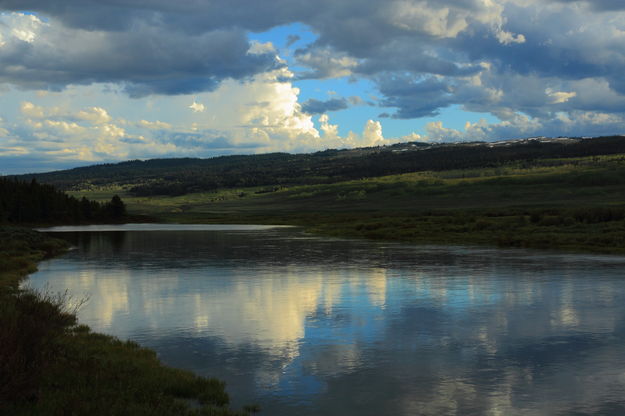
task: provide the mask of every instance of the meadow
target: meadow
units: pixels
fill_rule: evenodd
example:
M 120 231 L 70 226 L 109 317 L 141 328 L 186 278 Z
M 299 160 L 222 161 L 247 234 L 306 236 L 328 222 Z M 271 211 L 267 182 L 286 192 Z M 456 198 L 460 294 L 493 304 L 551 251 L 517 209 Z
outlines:
M 299 225 L 312 232 L 343 237 L 359 237 L 422 243 L 451 244 L 475 244 L 612 253 L 625 253 L 625 155 L 616 155 L 547 159 L 506 163 L 495 167 L 418 172 L 316 185 L 239 187 L 175 196 L 135 196 L 128 191 L 130 187 L 110 186 L 70 192 L 73 196 L 105 201 L 115 194 L 122 196 L 130 214 L 146 216 L 155 221 L 190 223 L 265 223 Z

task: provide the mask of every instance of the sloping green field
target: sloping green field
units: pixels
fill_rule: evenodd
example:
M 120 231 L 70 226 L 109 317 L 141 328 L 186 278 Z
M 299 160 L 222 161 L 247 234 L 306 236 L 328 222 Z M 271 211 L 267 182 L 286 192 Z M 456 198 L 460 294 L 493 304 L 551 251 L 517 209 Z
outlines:
M 533 165 L 512 164 L 491 168 L 412 173 L 327 184 L 287 187 L 232 188 L 172 197 L 134 197 L 118 188 L 94 191 L 72 192 L 77 196 L 106 200 L 113 194 L 121 192 L 130 213 L 148 215 L 159 221 L 178 222 L 248 222 L 304 225 L 311 230 L 326 234 L 418 242 L 488 244 L 606 252 L 625 252 L 625 157 L 621 155 L 569 159 L 543 160 Z

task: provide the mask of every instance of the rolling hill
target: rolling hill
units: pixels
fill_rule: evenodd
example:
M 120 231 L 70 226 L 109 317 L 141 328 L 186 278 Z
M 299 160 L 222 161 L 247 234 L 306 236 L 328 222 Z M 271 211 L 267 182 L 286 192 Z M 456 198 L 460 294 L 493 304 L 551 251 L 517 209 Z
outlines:
M 307 154 L 272 153 L 268 154 L 225 156 L 204 159 L 190 158 L 135 160 L 112 164 L 102 164 L 54 172 L 22 175 L 17 177 L 23 180 L 35 179 L 42 183 L 48 183 L 64 190 L 95 190 L 114 186 L 124 190 L 135 196 L 167 195 L 174 196 L 227 188 L 246 187 L 266 187 L 265 192 L 271 192 L 282 186 L 327 184 L 350 180 L 416 172 L 495 167 L 514 162 L 526 166 L 538 164 L 547 160 L 554 164 L 553 159 L 560 159 L 625 153 L 625 135 L 595 138 L 536 138 L 489 143 L 481 142 L 446 144 L 402 143 L 390 146 L 341 150 L 330 150 Z

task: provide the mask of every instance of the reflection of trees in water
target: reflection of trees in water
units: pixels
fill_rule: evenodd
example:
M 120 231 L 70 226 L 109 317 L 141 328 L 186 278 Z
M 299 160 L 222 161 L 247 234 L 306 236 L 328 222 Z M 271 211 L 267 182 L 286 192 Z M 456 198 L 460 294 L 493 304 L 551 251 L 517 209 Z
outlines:
M 356 240 L 327 239 L 311 237 L 300 232 L 288 229 L 272 229 L 259 232 L 237 231 L 222 232 L 184 231 L 134 231 L 58 233 L 54 235 L 66 238 L 97 258 L 112 253 L 119 254 L 117 261 L 125 262 L 128 253 L 133 252 L 133 260 L 157 258 L 164 260 L 161 267 L 180 267 L 176 259 L 184 259 L 195 265 L 196 260 L 229 263 L 274 266 L 285 266 L 291 264 L 317 266 L 329 265 L 353 268 L 413 268 L 416 264 L 421 271 L 431 269 L 453 273 L 462 270 L 496 273 L 500 269 L 507 270 L 516 266 L 528 273 L 546 268 L 544 259 L 532 259 L 532 255 L 518 250 L 467 249 L 430 246 L 425 248 L 398 244 Z M 549 260 L 555 262 L 550 268 L 559 267 L 568 268 L 567 262 L 572 259 L 560 259 L 556 255 Z
M 72 232 L 52 233 L 54 237 L 65 239 L 75 246 L 79 248 L 84 256 L 105 257 L 113 253 L 119 255 L 124 254 L 126 250 L 124 246 L 129 234 L 123 231 L 113 231 L 111 232 Z M 123 255 L 120 259 L 122 261 Z
M 110 243 L 114 253 L 120 253 L 122 252 L 124 248 L 124 244 L 126 237 L 126 232 L 120 231 L 114 231 L 116 232 L 112 232 L 108 233 L 110 238 Z

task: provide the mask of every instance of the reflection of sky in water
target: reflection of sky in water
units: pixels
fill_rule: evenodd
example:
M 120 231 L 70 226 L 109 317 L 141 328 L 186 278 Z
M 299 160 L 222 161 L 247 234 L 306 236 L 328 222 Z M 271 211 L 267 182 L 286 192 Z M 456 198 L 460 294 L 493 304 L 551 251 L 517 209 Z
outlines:
M 617 257 L 546 254 L 517 250 L 422 247 L 307 237 L 294 229 L 282 229 L 189 231 L 63 233 L 80 248 L 62 258 L 44 262 L 29 283 L 37 288 L 48 284 L 53 291 L 68 288 L 77 297 L 89 294 L 89 303 L 80 311 L 80 320 L 101 331 L 132 339 L 157 350 L 165 362 L 226 380 L 235 402 L 258 402 L 268 414 L 338 414 L 342 415 L 413 414 L 621 414 L 625 413 L 625 258 Z

